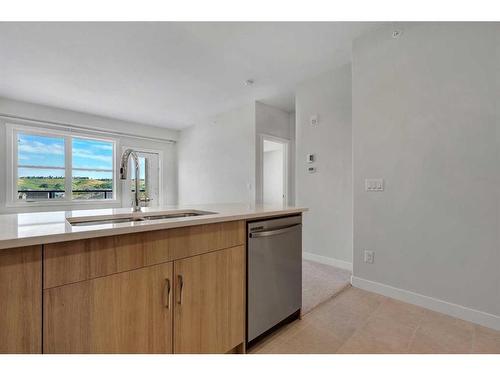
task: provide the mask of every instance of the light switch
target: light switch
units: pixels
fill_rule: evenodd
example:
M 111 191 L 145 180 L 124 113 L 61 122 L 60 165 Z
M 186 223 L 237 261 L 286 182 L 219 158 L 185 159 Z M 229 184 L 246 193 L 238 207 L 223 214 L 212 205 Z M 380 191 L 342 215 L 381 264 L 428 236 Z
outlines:
M 316 172 L 316 168 L 311 166 L 309 167 L 308 168 L 308 172 L 310 173 L 314 173 Z
M 315 155 L 313 154 L 307 154 L 307 157 L 306 158 L 308 163 L 313 163 L 315 160 Z
M 380 178 L 376 178 L 378 179 L 365 179 L 365 191 L 370 192 L 377 192 L 384 191 L 384 180 Z

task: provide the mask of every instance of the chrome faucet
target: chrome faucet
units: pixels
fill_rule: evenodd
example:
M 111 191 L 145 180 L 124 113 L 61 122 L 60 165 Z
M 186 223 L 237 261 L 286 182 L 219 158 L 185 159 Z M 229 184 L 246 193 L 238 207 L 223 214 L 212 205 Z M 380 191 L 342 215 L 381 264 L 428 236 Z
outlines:
M 137 212 L 141 211 L 140 204 L 139 192 L 140 188 L 140 168 L 139 159 L 136 153 L 133 149 L 126 149 L 122 155 L 120 165 L 120 180 L 126 180 L 128 171 L 128 163 L 131 156 L 134 162 L 135 172 L 135 193 L 133 203 L 134 204 L 133 211 Z

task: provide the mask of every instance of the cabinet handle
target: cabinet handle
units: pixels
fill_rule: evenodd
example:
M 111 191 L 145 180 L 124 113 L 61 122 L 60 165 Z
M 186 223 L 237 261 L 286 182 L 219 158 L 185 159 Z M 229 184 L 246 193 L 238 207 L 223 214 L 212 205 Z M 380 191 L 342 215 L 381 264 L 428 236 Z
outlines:
M 170 307 L 170 300 L 171 290 L 170 281 L 167 277 L 165 280 L 165 285 L 164 294 L 166 298 L 166 301 L 165 306 L 168 310 Z
M 283 234 L 294 230 L 301 226 L 301 224 L 296 224 L 290 226 L 273 230 L 267 231 L 269 230 L 251 232 L 249 235 L 250 238 L 254 238 L 271 236 L 281 234 Z
M 178 275 L 177 277 L 178 281 L 178 284 L 177 282 L 179 289 L 178 299 L 177 303 L 179 304 L 182 304 L 183 296 L 183 279 L 182 275 Z

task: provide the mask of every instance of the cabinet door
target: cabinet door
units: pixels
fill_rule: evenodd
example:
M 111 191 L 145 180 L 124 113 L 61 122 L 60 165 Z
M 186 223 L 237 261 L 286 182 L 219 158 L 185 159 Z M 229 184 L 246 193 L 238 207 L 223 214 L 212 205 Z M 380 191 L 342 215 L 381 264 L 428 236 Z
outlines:
M 245 246 L 239 246 L 177 261 L 174 262 L 175 306 L 174 311 L 174 353 L 225 353 L 244 342 L 245 328 Z
M 42 274 L 41 255 L 41 245 L 28 247 L 0 250 L 0 353 L 41 353 L 41 346 L 42 326 L 41 321 L 42 295 L 41 291 L 42 285 L 41 278 Z
M 172 320 L 173 302 L 171 289 L 172 273 L 172 262 L 157 265 L 49 289 L 44 290 L 44 353 L 172 353 Z

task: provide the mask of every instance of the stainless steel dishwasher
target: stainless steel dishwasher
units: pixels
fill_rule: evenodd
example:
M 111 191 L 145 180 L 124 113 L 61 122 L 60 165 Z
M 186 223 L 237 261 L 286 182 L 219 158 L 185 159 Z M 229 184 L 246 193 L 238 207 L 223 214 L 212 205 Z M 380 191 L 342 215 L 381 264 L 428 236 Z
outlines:
M 292 216 L 290 217 L 280 218 L 248 223 L 247 232 L 248 237 L 247 282 L 247 343 L 265 333 L 284 320 L 299 315 L 302 302 L 302 233 L 301 216 Z

